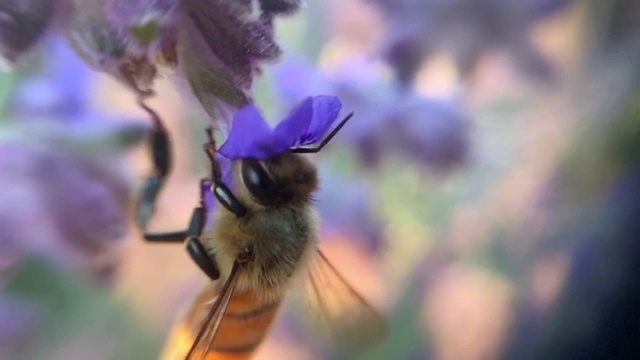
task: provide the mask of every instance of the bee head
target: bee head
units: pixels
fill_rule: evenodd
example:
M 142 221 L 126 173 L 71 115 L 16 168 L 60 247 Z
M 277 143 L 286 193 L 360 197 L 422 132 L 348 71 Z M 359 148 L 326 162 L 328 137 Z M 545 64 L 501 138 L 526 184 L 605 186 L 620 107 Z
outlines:
M 290 153 L 285 153 L 268 160 L 243 159 L 240 165 L 240 178 L 250 197 L 257 203 L 266 207 L 272 207 L 292 205 L 306 205 L 310 201 L 311 195 L 318 187 L 318 179 L 316 167 L 302 156 Z

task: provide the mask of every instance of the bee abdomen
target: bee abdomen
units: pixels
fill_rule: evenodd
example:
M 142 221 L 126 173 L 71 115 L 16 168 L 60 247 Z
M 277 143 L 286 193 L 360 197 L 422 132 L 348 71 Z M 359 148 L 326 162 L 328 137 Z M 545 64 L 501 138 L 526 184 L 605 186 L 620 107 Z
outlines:
M 232 312 L 230 311 L 225 314 L 225 318 L 228 318 L 239 321 L 247 321 L 260 316 L 268 313 L 277 310 L 279 303 L 264 303 L 264 304 L 257 306 L 254 309 L 241 312 Z
M 220 325 L 220 330 L 216 338 L 213 348 L 214 352 L 239 354 L 253 352 L 263 340 L 273 322 L 280 304 L 279 302 L 272 302 L 260 301 L 249 292 L 234 295 L 224 316 Z

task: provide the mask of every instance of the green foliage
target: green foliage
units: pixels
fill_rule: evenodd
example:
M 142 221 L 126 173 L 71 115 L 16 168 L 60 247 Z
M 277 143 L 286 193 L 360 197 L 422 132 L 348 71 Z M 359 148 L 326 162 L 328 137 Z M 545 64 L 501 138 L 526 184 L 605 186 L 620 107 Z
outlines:
M 17 270 L 5 290 L 7 295 L 35 302 L 42 311 L 38 312 L 37 331 L 28 348 L 15 349 L 15 359 L 38 359 L 63 358 L 72 355 L 94 353 L 93 358 L 106 359 L 150 359 L 156 357 L 159 345 L 147 331 L 140 326 L 140 322 L 125 305 L 115 300 L 113 296 L 80 279 L 58 269 L 45 260 L 37 258 L 25 261 Z
M 5 111 L 6 102 L 14 87 L 16 79 L 16 75 L 14 73 L 10 73 L 0 72 L 0 123 L 4 123 L 5 119 L 3 115 Z

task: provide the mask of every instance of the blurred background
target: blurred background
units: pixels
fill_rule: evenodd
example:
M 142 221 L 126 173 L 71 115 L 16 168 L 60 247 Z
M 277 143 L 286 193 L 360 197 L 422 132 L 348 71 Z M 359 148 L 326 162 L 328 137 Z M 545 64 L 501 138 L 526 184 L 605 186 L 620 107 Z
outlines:
M 367 359 L 632 358 L 640 348 L 640 243 L 640 111 L 638 107 L 640 6 L 636 1 L 504 0 L 307 0 L 297 14 L 275 20 L 275 37 L 283 51 L 280 61 L 265 63 L 255 83 L 255 101 L 273 125 L 306 95 L 337 94 L 355 116 L 327 148 L 312 159 L 320 168 L 322 188 L 317 197 L 322 226 L 321 248 L 341 272 L 389 320 L 389 340 L 361 357 Z M 134 93 L 106 73 L 94 71 L 55 33 L 38 39 L 38 45 L 0 78 L 0 359 L 156 359 L 179 312 L 207 282 L 181 245 L 145 244 L 134 221 L 134 203 L 152 169 L 144 135 L 150 126 L 148 116 L 136 105 Z M 198 180 L 208 172 L 202 148 L 209 119 L 176 83 L 160 78 L 149 104 L 165 120 L 174 143 L 175 166 L 159 198 L 150 231 L 173 231 L 185 228 L 198 199 Z M 286 312 L 255 356 L 259 359 L 315 359 L 340 358 L 318 342 L 312 332 L 301 331 L 294 313 Z M 0 37 L 6 49 L 10 30 L 0 25 Z

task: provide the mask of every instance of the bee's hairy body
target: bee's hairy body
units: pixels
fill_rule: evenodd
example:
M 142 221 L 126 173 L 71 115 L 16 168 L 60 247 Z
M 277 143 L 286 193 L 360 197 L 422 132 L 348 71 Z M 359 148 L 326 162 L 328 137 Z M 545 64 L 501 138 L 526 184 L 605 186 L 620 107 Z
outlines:
M 351 116 L 347 116 L 316 148 L 296 148 L 267 160 L 244 158 L 234 163 L 231 172 L 225 172 L 232 177 L 223 181 L 220 167 L 215 157 L 216 149 L 211 132 L 205 150 L 211 161 L 213 186 L 211 190 L 220 205 L 215 211 L 213 228 L 202 234 L 207 209 L 205 195 L 208 180 L 203 180 L 201 190 L 201 207 L 195 210 L 187 235 L 192 231 L 198 235 L 188 239 L 187 250 L 198 266 L 213 280 L 197 297 L 189 308 L 184 320 L 175 329 L 165 353 L 164 359 L 248 359 L 265 337 L 274 320 L 285 295 L 300 275 L 304 275 L 306 282 L 301 284 L 309 309 L 318 323 L 345 353 L 359 353 L 386 337 L 387 329 L 383 319 L 345 280 L 317 247 L 317 221 L 312 205 L 312 195 L 318 188 L 317 168 L 298 154 L 318 152 Z
M 221 279 L 226 279 L 238 254 L 247 246 L 252 246 L 254 251 L 254 259 L 246 265 L 239 279 L 237 290 L 254 291 L 259 300 L 270 302 L 278 301 L 281 297 L 296 273 L 312 254 L 317 242 L 314 214 L 310 208 L 280 208 L 260 210 L 255 214 L 251 213 L 243 218 L 239 218 L 225 210 L 219 212 L 215 219 L 216 224 L 221 224 L 213 230 L 209 246 L 214 254 L 221 272 Z
M 215 351 L 227 353 L 250 353 L 258 346 L 266 334 L 288 289 L 300 274 L 304 273 L 307 264 L 316 250 L 317 236 L 315 213 L 310 205 L 312 192 L 317 189 L 318 183 L 315 166 L 299 155 L 285 154 L 262 164 L 278 185 L 278 202 L 267 205 L 250 192 L 242 176 L 242 165 L 236 167 L 233 172 L 236 176 L 234 181 L 238 197 L 249 210 L 245 216 L 239 217 L 220 206 L 215 215 L 213 228 L 205 237 L 205 245 L 218 265 L 221 274 L 220 283 L 226 281 L 239 254 L 248 247 L 252 248 L 254 258 L 242 267 L 234 294 L 230 301 L 229 310 L 222 320 L 221 329 L 213 347 Z

